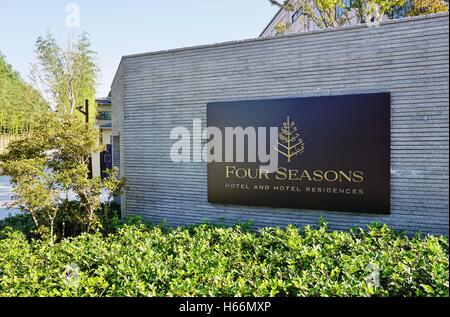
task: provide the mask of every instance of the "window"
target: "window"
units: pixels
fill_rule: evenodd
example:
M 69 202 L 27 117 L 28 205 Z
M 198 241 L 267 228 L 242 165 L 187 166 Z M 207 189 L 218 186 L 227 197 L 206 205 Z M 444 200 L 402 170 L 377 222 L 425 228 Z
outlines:
M 298 9 L 292 16 L 292 24 L 295 23 L 302 14 L 302 13 L 301 9 Z
M 111 121 L 112 116 L 112 112 L 110 111 L 100 111 L 97 116 L 97 120 L 107 121 Z
M 342 16 L 350 7 L 351 9 L 351 0 L 343 0 L 342 3 L 343 7 L 339 6 L 341 5 L 336 5 L 336 18 L 338 18 Z

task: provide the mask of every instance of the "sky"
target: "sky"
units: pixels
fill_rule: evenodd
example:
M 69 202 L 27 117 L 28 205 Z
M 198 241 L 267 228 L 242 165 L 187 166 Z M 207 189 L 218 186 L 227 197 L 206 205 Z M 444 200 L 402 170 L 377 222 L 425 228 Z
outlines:
M 0 7 L 0 51 L 15 70 L 19 71 L 23 79 L 29 81 L 30 63 L 35 61 L 35 42 L 38 37 L 44 35 L 50 30 L 55 36 L 59 43 L 64 45 L 70 37 L 84 31 L 89 33 L 93 48 L 97 53 L 97 62 L 101 68 L 97 89 L 97 97 L 107 96 L 121 57 L 125 55 L 205 44 L 209 44 L 257 37 L 278 10 L 266 0 L 174 0 L 170 1 L 142 0 L 80 0 L 76 1 L 48 0 L 31 1 L 27 0 L 2 0 Z

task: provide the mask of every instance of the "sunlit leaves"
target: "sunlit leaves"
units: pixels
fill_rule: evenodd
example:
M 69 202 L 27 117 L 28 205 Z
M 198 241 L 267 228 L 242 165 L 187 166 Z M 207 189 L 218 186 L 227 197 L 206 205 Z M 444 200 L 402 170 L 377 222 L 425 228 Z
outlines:
M 98 222 L 95 212 L 100 206 L 102 190 L 108 192 L 111 198 L 113 194 L 119 194 L 125 180 L 118 178 L 117 170 L 110 171 L 110 175 L 104 179 L 97 177 L 90 179 L 88 175 L 88 163 L 92 153 L 99 152 L 104 148 L 98 144 L 98 131 L 92 125 L 88 125 L 77 117 L 52 113 L 48 113 L 37 120 L 35 130 L 16 141 L 12 141 L 8 146 L 6 153 L 0 156 L 0 175 L 10 176 L 13 186 L 13 205 L 25 211 L 30 212 L 38 229 L 47 228 L 52 240 L 56 229 L 62 233 L 64 228 L 55 228 L 56 217 L 64 212 L 71 221 L 77 222 L 88 231 L 92 231 Z M 70 192 L 84 212 L 84 217 L 79 219 L 77 214 L 68 205 L 68 199 Z M 78 218 L 69 218 L 73 213 Z
M 301 230 L 291 226 L 285 229 L 269 228 L 252 233 L 239 226 L 232 228 L 203 225 L 194 227 L 170 229 L 159 227 L 149 227 L 137 225 L 124 225 L 115 233 L 107 236 L 86 234 L 51 246 L 41 241 L 28 241 L 19 233 L 5 230 L 0 236 L 6 237 L 0 243 L 0 296 L 448 296 L 448 240 L 444 237 L 421 237 L 409 238 L 385 226 L 375 225 L 366 230 L 357 230 L 342 232 L 331 231 L 323 224 L 317 228 L 307 227 Z M 79 268 L 79 281 L 76 288 L 67 284 L 63 274 L 68 264 Z M 380 271 L 380 285 L 371 285 L 366 282 L 368 263 L 376 263 Z
M 30 132 L 34 127 L 36 118 L 40 116 L 42 112 L 45 112 L 49 110 L 41 95 L 29 85 L 25 83 L 6 61 L 4 56 L 0 54 L 0 134 L 22 134 Z

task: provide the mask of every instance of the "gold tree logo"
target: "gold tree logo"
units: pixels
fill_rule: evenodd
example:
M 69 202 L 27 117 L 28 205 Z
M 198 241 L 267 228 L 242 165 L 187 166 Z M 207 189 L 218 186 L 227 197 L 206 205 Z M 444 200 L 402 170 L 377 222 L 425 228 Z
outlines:
M 288 162 L 291 162 L 293 157 L 300 155 L 304 152 L 304 141 L 300 137 L 299 130 L 295 123 L 295 121 L 291 121 L 288 115 L 287 121 L 283 123 L 279 136 L 278 147 L 276 148 L 277 152 L 281 154 L 287 158 Z

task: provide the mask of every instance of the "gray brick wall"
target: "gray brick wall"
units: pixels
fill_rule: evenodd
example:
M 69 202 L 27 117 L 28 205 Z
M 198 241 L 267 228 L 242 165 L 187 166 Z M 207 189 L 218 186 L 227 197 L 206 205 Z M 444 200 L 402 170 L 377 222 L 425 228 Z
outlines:
M 255 227 L 316 224 L 322 216 L 333 229 L 343 229 L 355 226 L 363 226 L 374 221 L 390 224 L 399 229 L 437 234 L 448 234 L 449 224 L 448 186 L 449 159 L 449 82 L 448 13 L 432 16 L 385 22 L 381 26 L 372 28 L 361 26 L 325 31 L 297 34 L 129 56 L 123 58 L 112 87 L 113 117 L 113 133 L 120 138 L 120 164 L 122 174 L 127 178 L 127 190 L 122 200 L 124 213 L 142 215 L 156 222 L 166 221 L 170 225 L 193 224 L 205 221 L 216 222 L 222 218 L 228 225 L 240 221 L 253 220 Z M 206 103 L 217 101 L 295 96 L 315 96 L 372 92 L 392 92 L 392 192 L 392 215 L 384 216 L 208 204 L 207 199 L 207 184 L 206 163 L 173 164 L 168 153 L 173 142 L 168 139 L 173 126 L 192 126 L 192 118 L 201 118 L 206 126 Z

